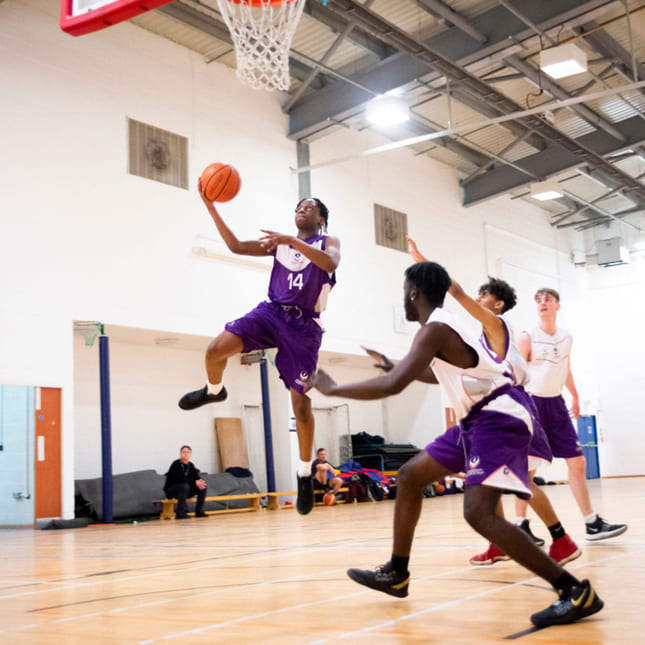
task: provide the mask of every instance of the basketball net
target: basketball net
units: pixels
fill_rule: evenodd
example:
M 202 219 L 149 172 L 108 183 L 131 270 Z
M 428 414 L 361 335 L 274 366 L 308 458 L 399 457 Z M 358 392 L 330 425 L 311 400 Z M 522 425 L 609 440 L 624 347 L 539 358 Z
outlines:
M 73 327 L 74 333 L 84 337 L 85 345 L 91 347 L 94 343 L 97 337 L 104 334 L 104 325 L 99 322 L 93 321 L 73 321 Z
M 306 0 L 217 0 L 223 18 L 231 33 L 236 53 L 238 79 L 256 89 L 279 90 L 287 90 L 290 84 L 289 67 L 289 52 L 291 43 Z

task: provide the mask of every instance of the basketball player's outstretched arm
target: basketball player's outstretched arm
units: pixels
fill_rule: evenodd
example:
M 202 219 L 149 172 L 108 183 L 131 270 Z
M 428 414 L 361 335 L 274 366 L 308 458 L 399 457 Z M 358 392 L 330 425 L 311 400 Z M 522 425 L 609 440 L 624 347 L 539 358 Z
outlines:
M 380 376 L 360 382 L 341 385 L 336 384 L 330 376 L 322 370 L 317 371 L 310 380 L 310 384 L 324 394 L 362 400 L 375 400 L 399 393 L 413 381 L 418 379 L 425 374 L 429 364 L 436 355 L 441 352 L 445 342 L 446 329 L 444 325 L 431 324 L 423 326 L 417 333 L 407 355 L 388 372 Z
M 505 357 L 507 339 L 505 327 L 501 320 L 493 313 L 481 305 L 465 293 L 461 285 L 451 278 L 451 286 L 448 291 L 467 312 L 482 324 L 484 332 L 493 351 L 501 358 Z M 416 243 L 411 237 L 407 236 L 406 239 L 409 245 L 409 253 L 416 262 L 428 261 L 426 257 L 421 254 L 418 249 Z
M 504 358 L 506 353 L 507 337 L 506 329 L 501 319 L 465 293 L 461 285 L 451 278 L 451 286 L 448 291 L 451 295 L 468 313 L 482 324 L 483 330 L 486 337 L 491 348 L 499 358 Z
M 201 178 L 198 182 L 198 191 L 222 238 L 231 252 L 237 254 L 255 256 L 266 256 L 267 252 L 260 240 L 256 240 L 240 241 L 234 234 L 226 224 L 213 204 L 204 195 L 202 191 Z
M 262 229 L 265 234 L 261 241 L 265 249 L 265 253 L 270 253 L 279 245 L 288 245 L 300 252 L 315 265 L 327 272 L 331 274 L 337 269 L 340 261 L 340 242 L 338 238 L 330 236 L 326 236 L 325 246 L 325 250 L 323 250 L 312 247 L 296 236 L 283 234 L 274 231 Z
M 375 350 L 361 345 L 361 348 L 372 358 L 377 361 L 374 365 L 377 369 L 381 369 L 385 372 L 389 372 L 395 365 L 387 356 Z M 419 381 L 432 384 L 437 384 L 438 382 L 431 368 L 428 365 L 425 370 L 415 379 Z

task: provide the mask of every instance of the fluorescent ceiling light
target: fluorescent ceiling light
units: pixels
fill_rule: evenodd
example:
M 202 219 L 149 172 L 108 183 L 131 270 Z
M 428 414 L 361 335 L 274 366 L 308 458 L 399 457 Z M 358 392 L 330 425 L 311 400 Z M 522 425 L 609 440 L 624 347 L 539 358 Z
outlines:
M 530 192 L 532 197 L 538 200 L 542 201 L 560 198 L 563 197 L 563 193 L 559 186 L 558 182 L 553 180 L 549 180 L 547 181 L 534 183 L 530 185 Z
M 394 125 L 406 121 L 410 119 L 410 112 L 409 107 L 406 101 L 400 98 L 393 96 L 380 96 L 367 103 L 366 108 L 366 118 L 375 125 L 384 126 Z
M 557 79 L 587 71 L 587 57 L 585 52 L 573 43 L 572 42 L 540 51 L 540 67 L 542 71 L 551 77 Z

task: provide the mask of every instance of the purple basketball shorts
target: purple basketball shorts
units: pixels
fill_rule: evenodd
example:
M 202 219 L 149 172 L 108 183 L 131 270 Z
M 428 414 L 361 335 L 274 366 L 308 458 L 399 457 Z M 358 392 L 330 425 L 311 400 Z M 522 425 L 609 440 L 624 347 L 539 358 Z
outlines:
M 540 397 L 533 395 L 532 397 L 537 411 L 538 419 L 543 428 L 552 451 L 553 456 L 564 459 L 582 456 L 583 451 L 565 403 L 562 396 L 550 397 Z
M 531 434 L 525 422 L 518 418 L 495 411 L 483 410 L 471 418 L 466 432 L 455 425 L 438 437 L 426 447 L 427 453 L 443 466 L 453 472 L 466 472 L 466 486 L 485 485 L 512 492 L 524 499 L 528 499 L 531 495 L 528 483 L 528 450 Z
M 278 351 L 276 356 L 275 363 L 280 376 L 288 389 L 292 388 L 302 393 L 305 385 L 317 366 L 318 354 L 322 338 L 322 329 L 316 319 L 306 315 L 297 307 L 285 306 L 271 302 L 261 302 L 258 306 L 244 316 L 226 324 L 225 330 L 241 338 L 243 342 L 243 352 L 276 347 Z

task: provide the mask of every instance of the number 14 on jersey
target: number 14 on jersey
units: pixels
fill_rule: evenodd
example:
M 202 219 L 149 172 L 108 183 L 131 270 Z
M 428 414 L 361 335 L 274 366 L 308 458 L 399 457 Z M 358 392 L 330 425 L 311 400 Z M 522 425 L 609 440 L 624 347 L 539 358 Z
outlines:
M 299 273 L 295 274 L 295 278 L 293 273 L 289 273 L 287 277 L 289 284 L 289 289 L 297 288 L 302 291 L 303 285 L 303 274 Z

